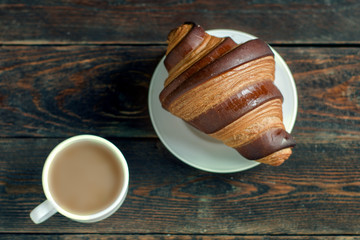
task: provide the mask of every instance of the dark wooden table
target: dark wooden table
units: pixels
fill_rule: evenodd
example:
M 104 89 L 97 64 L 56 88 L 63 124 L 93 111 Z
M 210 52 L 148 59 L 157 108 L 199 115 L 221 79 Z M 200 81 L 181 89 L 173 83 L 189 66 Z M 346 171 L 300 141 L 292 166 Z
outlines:
M 0 7 L 0 239 L 116 239 L 360 239 L 360 1 L 231 1 L 227 0 L 171 1 L 44 1 L 16 1 L 2 0 Z M 208 173 L 188 166 L 175 158 L 158 139 L 150 122 L 147 104 L 148 88 L 153 71 L 165 52 L 167 31 L 190 19 L 208 29 L 225 28 L 243 31 L 258 36 L 271 44 L 286 61 L 294 75 L 299 97 L 299 109 L 293 133 L 298 143 L 291 158 L 280 167 L 260 166 L 244 172 L 225 174 Z M 91 224 L 73 222 L 58 214 L 41 225 L 32 224 L 28 213 L 45 199 L 41 184 L 41 174 L 44 161 L 53 147 L 68 137 L 85 133 L 99 135 L 112 141 L 122 150 L 129 164 L 130 186 L 126 201 L 118 212 L 102 222 Z

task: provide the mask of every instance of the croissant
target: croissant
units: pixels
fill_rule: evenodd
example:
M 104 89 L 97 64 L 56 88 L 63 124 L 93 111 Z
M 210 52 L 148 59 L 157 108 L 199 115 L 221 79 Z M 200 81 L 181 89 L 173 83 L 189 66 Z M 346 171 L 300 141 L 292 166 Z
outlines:
M 170 32 L 168 36 L 168 45 L 164 64 L 169 74 L 164 83 L 164 88 L 161 92 L 159 97 L 163 108 L 208 135 L 222 141 L 226 145 L 235 149 L 244 157 L 248 159 L 275 166 L 282 164 L 292 153 L 292 149 L 295 145 L 294 138 L 286 131 L 283 123 L 282 108 L 283 96 L 274 84 L 275 74 L 275 67 L 274 54 L 266 43 L 259 39 L 250 40 L 242 44 L 237 44 L 229 37 L 220 38 L 207 34 L 201 26 L 187 22 Z

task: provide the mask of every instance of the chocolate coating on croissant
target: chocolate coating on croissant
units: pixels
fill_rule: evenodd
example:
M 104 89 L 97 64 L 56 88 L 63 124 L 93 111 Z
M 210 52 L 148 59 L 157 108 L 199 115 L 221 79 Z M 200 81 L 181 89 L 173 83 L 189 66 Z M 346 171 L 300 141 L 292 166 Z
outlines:
M 173 91 L 177 88 L 187 79 L 202 68 L 207 65 L 233 48 L 237 45 L 230 37 L 227 37 L 217 46 L 202 58 L 195 63 L 190 67 L 183 72 L 165 87 L 160 94 L 160 101 L 163 102 L 166 97 Z
M 246 42 L 238 46 L 232 50 L 209 64 L 205 67 L 200 70 L 184 81 L 183 81 L 181 85 L 169 94 L 164 100 L 162 104 L 165 109 L 168 109 L 172 102 L 180 96 L 195 87 L 196 87 L 210 79 L 245 63 L 267 56 L 273 56 L 273 53 L 267 44 L 263 41 L 259 39 L 255 39 Z
M 270 80 L 257 83 L 251 85 L 246 87 L 239 92 L 212 108 L 196 117 L 190 121 L 188 123 L 207 134 L 213 133 L 221 129 L 257 107 L 266 102 L 277 98 L 283 100 L 283 96 L 276 86 Z
M 267 156 L 275 152 L 289 147 L 293 147 L 296 145 L 295 141 L 292 136 L 283 129 L 273 128 L 268 130 L 262 134 L 257 138 L 251 142 L 242 146 L 235 148 L 241 155 L 250 160 L 257 160 Z
M 191 29 L 185 36 L 169 53 L 166 57 L 164 61 L 164 64 L 167 70 L 168 71 L 169 71 L 180 61 L 190 52 L 199 46 L 202 42 L 204 38 L 206 33 L 202 27 L 193 23 L 192 22 L 193 25 Z

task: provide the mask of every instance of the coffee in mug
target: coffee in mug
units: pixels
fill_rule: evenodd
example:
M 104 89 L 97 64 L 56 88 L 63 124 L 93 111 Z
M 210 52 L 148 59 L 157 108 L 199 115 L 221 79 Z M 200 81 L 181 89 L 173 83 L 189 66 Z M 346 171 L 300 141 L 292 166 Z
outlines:
M 82 215 L 91 214 L 101 211 L 111 205 L 119 194 L 122 183 L 124 180 L 121 171 L 122 166 L 117 160 L 115 155 L 103 146 L 95 143 L 83 141 L 85 142 L 76 143 L 65 148 L 57 154 L 50 167 L 49 172 L 49 187 L 51 194 L 56 202 L 64 209 L 70 212 Z
M 110 142 L 100 137 L 89 135 L 81 135 L 69 139 L 58 145 L 50 154 L 44 165 L 43 174 L 43 187 L 47 200 L 41 204 L 31 212 L 30 216 L 35 223 L 39 223 L 44 221 L 55 213 L 58 212 L 74 220 L 82 222 L 93 222 L 101 220 L 109 216 L 117 210 L 125 199 L 128 186 L 128 168 L 125 159 L 120 151 Z

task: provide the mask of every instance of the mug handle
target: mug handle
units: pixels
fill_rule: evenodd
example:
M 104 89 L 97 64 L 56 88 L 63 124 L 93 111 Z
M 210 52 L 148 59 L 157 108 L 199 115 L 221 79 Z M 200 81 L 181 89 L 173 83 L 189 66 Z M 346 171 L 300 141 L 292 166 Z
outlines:
M 30 217 L 35 224 L 38 224 L 43 222 L 55 214 L 57 211 L 53 205 L 49 200 L 46 200 L 43 202 L 31 211 L 30 216 Z

